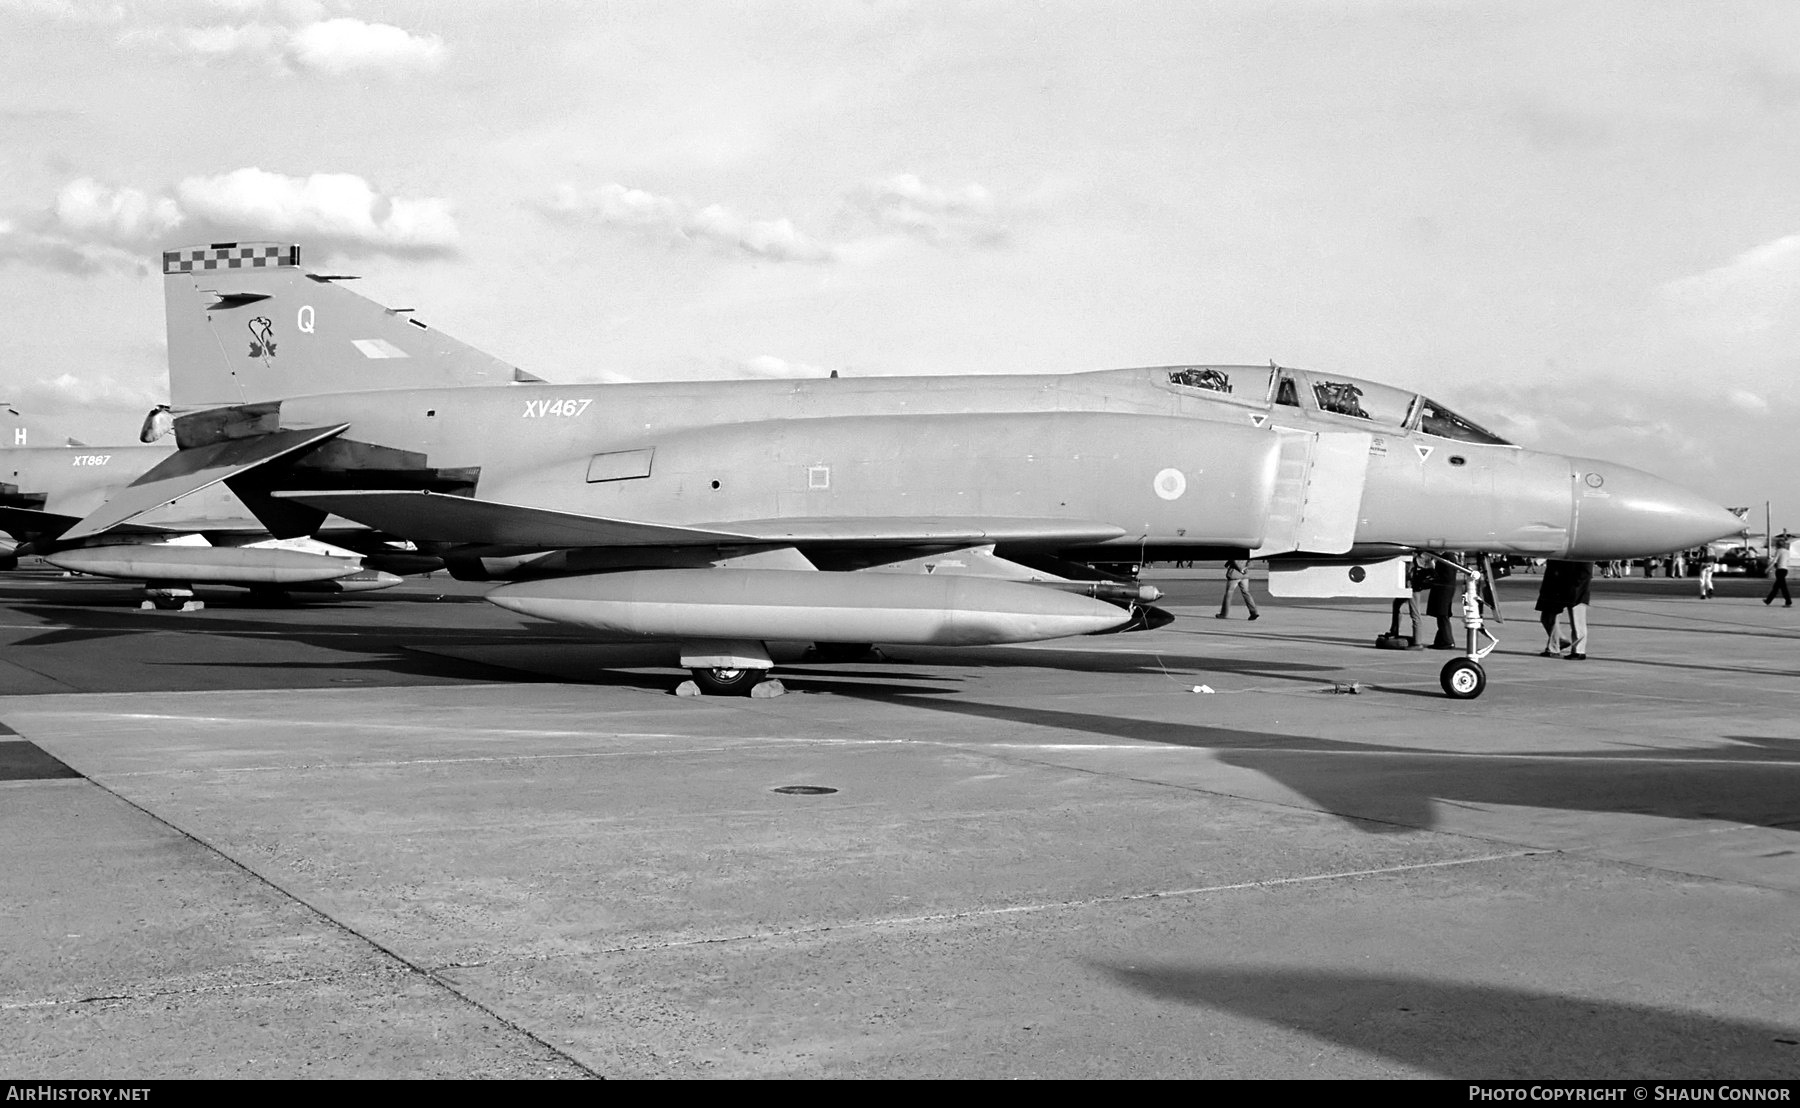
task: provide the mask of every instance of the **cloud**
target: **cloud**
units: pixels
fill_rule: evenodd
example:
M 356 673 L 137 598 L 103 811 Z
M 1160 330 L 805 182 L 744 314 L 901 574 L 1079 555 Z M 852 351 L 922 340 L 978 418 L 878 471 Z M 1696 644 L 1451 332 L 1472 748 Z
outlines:
M 975 182 L 954 189 L 933 185 L 910 173 L 858 185 L 844 197 L 844 207 L 851 217 L 837 241 L 827 241 L 802 233 L 790 219 L 753 220 L 717 204 L 704 206 L 611 182 L 593 190 L 562 183 L 538 208 L 548 216 L 567 221 L 633 229 L 670 238 L 781 261 L 822 262 L 828 261 L 873 262 L 907 236 L 945 247 L 998 247 L 1010 240 L 999 202 L 991 191 Z
M 687 201 L 660 196 L 612 182 L 597 189 L 581 190 L 570 184 L 561 184 L 540 208 L 546 215 L 563 220 L 629 228 L 662 235 L 669 238 L 779 261 L 819 262 L 833 259 L 833 248 L 800 232 L 789 219 L 752 220 L 717 204 L 700 207 Z
M 120 36 L 119 45 L 131 48 L 148 45 L 207 63 L 251 63 L 281 74 L 314 73 L 335 77 L 353 73 L 398 76 L 438 69 L 448 52 L 439 36 L 413 33 L 396 26 L 344 17 L 319 20 L 317 5 L 290 2 L 272 14 L 289 22 L 256 21 L 197 25 L 170 22 L 134 28 Z M 221 5 L 240 15 L 261 6 L 253 4 Z
M 608 184 L 598 189 L 582 191 L 569 184 L 563 184 L 556 189 L 545 210 L 555 215 L 585 219 L 605 224 L 676 229 L 684 220 L 683 206 L 674 200 L 617 184 Z
M 289 177 L 250 167 L 219 176 L 187 178 L 175 188 L 182 212 L 193 218 L 222 228 L 301 239 L 341 249 L 369 248 L 388 253 L 426 255 L 453 253 L 459 238 L 449 200 L 381 196 L 362 178 L 349 174 L 314 174 L 304 178 Z
M 725 369 L 734 375 L 758 378 L 824 378 L 831 376 L 831 371 L 814 366 L 800 363 L 792 363 L 770 355 L 763 355 L 743 361 L 726 362 Z
M 247 24 L 236 26 L 211 26 L 181 29 L 170 32 L 183 52 L 205 59 L 227 59 L 235 56 L 258 57 L 273 55 L 277 52 L 287 33 L 284 28 L 263 24 Z
M 145 254 L 108 245 L 85 242 L 68 236 L 20 227 L 9 220 L 0 220 L 0 265 L 11 263 L 83 276 L 111 273 L 145 275 L 151 270 Z
M 1704 491 L 1734 488 L 1744 481 L 1745 438 L 1757 428 L 1777 425 L 1784 409 L 1799 412 L 1792 403 L 1770 402 L 1744 389 L 1695 389 L 1693 382 L 1568 377 L 1552 381 L 1480 381 L 1457 388 L 1447 403 L 1506 438 L 1530 449 L 1606 459 L 1635 467 Z M 1777 418 L 1746 420 L 1746 413 Z
M 1754 414 L 1761 414 L 1770 410 L 1770 403 L 1760 395 L 1741 389 L 1729 391 L 1727 398 L 1733 406 L 1743 411 Z
M 67 23 L 117 23 L 128 17 L 125 8 L 117 3 L 95 2 L 91 0 L 0 0 L 0 12 L 10 12 L 25 16 Z
M 68 183 L 59 193 L 55 207 L 55 219 L 64 230 L 86 237 L 116 243 L 140 243 L 159 238 L 180 225 L 185 218 L 174 200 L 167 197 L 155 197 L 133 188 L 109 188 L 85 176 Z
M 364 22 L 351 18 L 337 18 L 307 25 L 294 32 L 288 44 L 290 56 L 303 68 L 336 74 L 358 71 L 402 72 L 432 69 L 441 63 L 445 50 L 441 39 L 433 35 L 415 35 L 392 25 Z
M 897 230 L 938 244 L 991 246 L 1003 244 L 1009 237 L 993 193 L 975 182 L 953 189 L 928 184 L 916 175 L 908 173 L 866 183 L 852 194 L 849 202 L 881 227 Z
M 147 409 L 160 401 L 159 382 L 154 385 L 144 381 L 123 382 L 111 377 L 65 373 L 53 378 L 36 380 L 15 388 L 12 402 L 26 411 L 51 416 L 90 407 L 129 410 Z
M 353 255 L 375 253 L 417 257 L 454 255 L 460 236 L 448 199 L 383 196 L 361 177 L 349 174 L 319 174 L 293 178 L 252 167 L 217 176 L 188 178 L 175 186 L 173 196 L 130 187 L 113 187 L 83 176 L 62 187 L 49 211 L 0 220 L 0 261 L 84 275 L 108 272 L 150 272 L 154 254 L 168 246 L 177 229 L 193 241 L 253 238 L 292 239 L 313 248 Z
M 1690 331 L 1707 340 L 1754 337 L 1765 332 L 1791 329 L 1800 310 L 1800 233 L 1770 241 L 1744 252 L 1724 265 L 1665 284 L 1659 291 L 1662 301 Z

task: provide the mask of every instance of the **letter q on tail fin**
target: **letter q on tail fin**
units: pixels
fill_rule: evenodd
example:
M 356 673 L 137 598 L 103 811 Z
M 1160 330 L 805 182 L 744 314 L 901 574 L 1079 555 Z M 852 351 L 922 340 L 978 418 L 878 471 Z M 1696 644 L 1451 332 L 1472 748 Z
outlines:
M 354 277 L 306 272 L 300 266 L 300 247 L 289 243 L 213 243 L 163 253 L 171 402 L 177 414 L 316 394 L 391 389 L 505 384 L 536 379 L 508 364 L 431 328 L 411 316 L 411 310 L 385 307 L 342 286 Z

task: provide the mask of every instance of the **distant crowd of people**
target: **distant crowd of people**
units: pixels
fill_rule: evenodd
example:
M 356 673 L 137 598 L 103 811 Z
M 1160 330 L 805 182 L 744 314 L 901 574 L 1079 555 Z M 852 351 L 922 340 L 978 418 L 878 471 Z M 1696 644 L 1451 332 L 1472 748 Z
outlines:
M 1708 547 L 1650 559 L 1591 562 L 1536 558 L 1525 563 L 1530 572 L 1543 574 L 1535 606 L 1546 637 L 1540 656 L 1588 660 L 1591 584 L 1597 572 L 1603 578 L 1628 578 L 1634 566 L 1641 566 L 1647 578 L 1660 569 L 1671 578 L 1697 577 L 1700 599 L 1711 599 L 1715 594 L 1714 579 L 1720 560 Z M 1429 649 L 1458 650 L 1453 620 L 1460 610 L 1458 595 L 1462 587 L 1462 559 L 1454 552 L 1418 552 L 1413 555 L 1406 569 L 1406 594 L 1392 600 L 1390 626 L 1385 638 L 1401 642 L 1403 625 L 1411 632 L 1403 640 L 1407 649 L 1423 651 L 1422 626 L 1425 619 L 1435 620 L 1435 633 Z M 1234 599 L 1241 601 L 1251 622 L 1260 619 L 1260 611 L 1251 589 L 1249 558 L 1237 558 L 1224 562 L 1225 588 L 1215 619 L 1230 619 Z M 1791 556 L 1791 535 L 1778 535 L 1774 542 L 1769 563 L 1772 584 L 1762 603 L 1771 606 L 1778 597 L 1789 608 L 1793 603 L 1787 582 Z M 1174 568 L 1193 568 L 1193 561 L 1175 561 Z M 1558 626 L 1567 614 L 1566 635 Z

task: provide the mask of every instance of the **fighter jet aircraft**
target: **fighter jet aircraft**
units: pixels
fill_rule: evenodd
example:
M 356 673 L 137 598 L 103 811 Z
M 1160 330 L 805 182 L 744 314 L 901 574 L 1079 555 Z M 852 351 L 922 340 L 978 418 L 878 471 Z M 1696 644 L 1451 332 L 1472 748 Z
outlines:
M 1061 374 L 447 388 L 429 352 L 448 340 L 427 328 L 377 336 L 382 310 L 299 266 L 297 246 L 217 244 L 164 254 L 177 453 L 64 533 L 71 541 L 96 538 L 176 498 L 224 481 L 276 535 L 306 533 L 330 513 L 440 549 L 463 566 L 539 576 L 490 593 L 505 608 L 617 634 L 672 640 L 703 691 L 744 692 L 772 668 L 767 642 L 993 644 L 1116 630 L 1158 622 L 1154 590 L 1088 573 L 1083 565 L 1149 559 L 1263 556 L 1290 595 L 1397 595 L 1404 554 L 1416 549 L 1599 560 L 1687 547 L 1737 529 L 1736 519 L 1698 495 L 1626 466 L 1524 450 L 1426 397 L 1373 382 L 1275 367 L 1194 365 Z M 1470 650 L 1443 673 L 1450 696 L 1478 696 L 1484 686 L 1479 610 L 1468 616 Z

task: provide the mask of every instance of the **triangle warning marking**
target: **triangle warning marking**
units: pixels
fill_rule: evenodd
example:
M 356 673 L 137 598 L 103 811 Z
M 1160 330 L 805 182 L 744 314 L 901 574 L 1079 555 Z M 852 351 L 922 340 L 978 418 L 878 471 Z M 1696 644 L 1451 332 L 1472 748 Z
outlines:
M 1435 448 L 1429 445 L 1414 443 L 1414 449 L 1418 454 L 1422 462 L 1426 461 L 1433 452 Z

